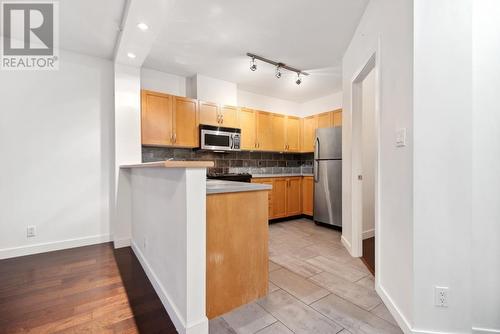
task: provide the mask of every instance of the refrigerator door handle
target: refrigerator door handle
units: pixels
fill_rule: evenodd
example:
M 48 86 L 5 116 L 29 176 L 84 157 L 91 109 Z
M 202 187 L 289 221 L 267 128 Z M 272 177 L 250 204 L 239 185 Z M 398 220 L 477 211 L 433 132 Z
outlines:
M 314 157 L 316 159 L 320 159 L 319 153 L 320 151 L 320 141 L 318 137 L 316 137 L 315 144 L 314 150 L 315 148 Z
M 314 162 L 316 166 L 314 166 L 314 182 L 318 183 L 319 181 L 319 169 L 320 163 L 319 165 L 319 160 L 316 160 L 315 158 Z

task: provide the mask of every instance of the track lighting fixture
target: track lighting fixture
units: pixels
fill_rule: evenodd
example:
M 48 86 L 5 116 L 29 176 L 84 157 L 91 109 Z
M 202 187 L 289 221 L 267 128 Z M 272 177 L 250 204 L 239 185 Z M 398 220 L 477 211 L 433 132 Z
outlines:
M 281 78 L 282 74 L 281 73 L 281 69 L 280 71 L 281 66 L 279 64 L 276 68 L 276 72 L 275 74 L 276 78 L 279 78 L 277 79 Z
M 298 85 L 300 85 L 302 81 L 301 76 L 300 78 L 301 73 L 297 73 L 297 80 L 294 82 Z
M 309 74 L 298 69 L 292 67 L 280 62 L 276 62 L 257 55 L 251 53 L 247 53 L 247 56 L 251 58 L 251 65 L 250 67 L 251 71 L 257 71 L 257 66 L 254 60 L 259 60 L 266 63 L 276 66 L 275 77 L 279 79 L 282 75 L 282 69 L 297 73 L 297 78 L 295 82 L 298 85 L 300 85 L 302 81 L 302 76 L 308 76 Z
M 250 69 L 252 70 L 250 71 L 255 71 L 257 70 L 257 66 L 255 62 L 255 57 L 252 57 Z

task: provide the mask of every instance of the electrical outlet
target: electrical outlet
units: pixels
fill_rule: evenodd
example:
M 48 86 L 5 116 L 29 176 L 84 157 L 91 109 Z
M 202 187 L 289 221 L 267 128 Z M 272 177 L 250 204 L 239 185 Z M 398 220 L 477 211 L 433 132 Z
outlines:
M 449 288 L 447 287 L 442 287 L 436 286 L 435 289 L 435 306 L 440 307 L 448 307 Z
M 36 226 L 34 225 L 28 225 L 27 228 L 27 238 L 35 237 L 36 235 Z
M 405 128 L 400 128 L 396 130 L 396 147 L 403 147 L 407 146 L 407 129 Z

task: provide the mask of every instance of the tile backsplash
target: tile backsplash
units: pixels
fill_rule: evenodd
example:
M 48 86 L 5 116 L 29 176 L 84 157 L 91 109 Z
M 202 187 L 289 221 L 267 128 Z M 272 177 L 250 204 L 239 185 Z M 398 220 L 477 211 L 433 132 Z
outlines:
M 168 159 L 185 160 L 210 160 L 215 162 L 215 168 L 209 169 L 208 173 L 249 173 L 253 175 L 258 174 L 281 174 L 304 173 L 313 173 L 313 153 L 283 153 L 261 152 L 251 152 L 247 151 L 235 152 L 221 153 L 174 148 L 150 147 L 142 146 L 142 158 L 143 162 L 163 161 Z

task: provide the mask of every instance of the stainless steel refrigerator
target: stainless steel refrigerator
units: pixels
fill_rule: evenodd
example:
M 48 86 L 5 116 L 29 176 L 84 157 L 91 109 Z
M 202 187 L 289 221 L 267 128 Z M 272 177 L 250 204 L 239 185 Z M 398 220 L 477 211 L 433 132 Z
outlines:
M 316 130 L 314 157 L 314 205 L 313 218 L 315 222 L 327 224 L 339 227 L 343 226 L 342 225 L 342 129 L 339 127 L 335 128 L 324 128 Z

